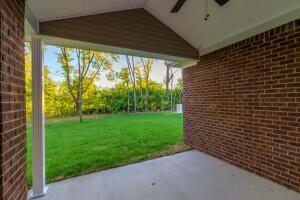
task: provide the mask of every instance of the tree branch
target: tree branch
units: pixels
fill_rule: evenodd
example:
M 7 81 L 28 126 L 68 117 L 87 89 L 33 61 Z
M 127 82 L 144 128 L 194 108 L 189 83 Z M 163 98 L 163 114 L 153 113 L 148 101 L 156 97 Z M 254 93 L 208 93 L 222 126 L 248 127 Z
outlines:
M 69 62 L 67 54 L 67 52 L 66 48 L 62 47 L 61 48 L 60 47 L 63 58 L 65 61 L 66 78 L 67 83 L 67 87 L 70 93 L 72 98 L 75 103 L 77 102 L 77 99 L 74 94 L 72 88 L 70 78 L 70 69 Z
M 92 62 L 94 60 L 95 54 L 93 51 L 92 57 L 89 59 L 87 67 L 85 73 L 84 71 L 82 78 L 83 76 L 83 80 L 85 78 L 88 72 Z
M 88 83 L 86 88 L 84 89 L 83 90 L 82 94 L 83 94 L 88 90 L 90 86 L 94 81 L 94 80 L 99 73 L 104 64 L 104 63 L 103 61 L 100 65 L 100 67 L 99 67 L 94 75 L 89 83 Z

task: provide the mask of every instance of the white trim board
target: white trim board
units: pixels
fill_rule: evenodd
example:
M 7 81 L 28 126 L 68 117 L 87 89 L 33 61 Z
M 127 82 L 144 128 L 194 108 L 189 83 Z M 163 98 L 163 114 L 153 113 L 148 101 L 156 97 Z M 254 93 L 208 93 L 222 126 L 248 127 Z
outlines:
M 30 7 L 26 4 L 25 5 L 25 22 L 26 22 L 32 27 L 30 27 L 32 30 L 32 32 L 37 33 L 39 32 L 39 22 L 34 15 Z
M 147 57 L 155 59 L 166 60 L 177 62 L 181 68 L 189 67 L 190 66 L 194 65 L 199 61 L 195 59 L 186 58 L 175 56 L 157 53 L 154 53 L 145 51 L 126 48 L 113 46 L 99 44 L 69 39 L 57 37 L 45 35 L 41 35 L 42 38 L 43 36 L 43 41 L 48 45 L 60 46 L 64 46 L 72 48 L 77 48 L 91 50 L 104 52 L 108 52 L 125 55 L 130 55 L 134 56 Z

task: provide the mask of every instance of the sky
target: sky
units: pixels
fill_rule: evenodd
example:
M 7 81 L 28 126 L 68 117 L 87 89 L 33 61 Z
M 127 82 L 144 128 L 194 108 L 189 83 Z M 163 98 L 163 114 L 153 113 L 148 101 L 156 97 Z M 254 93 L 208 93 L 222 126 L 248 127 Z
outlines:
M 57 61 L 57 55 L 60 51 L 58 47 L 54 46 L 47 45 L 44 57 L 44 63 L 48 68 L 50 70 L 50 74 L 49 74 L 52 79 L 56 81 L 62 81 L 63 79 L 62 72 L 60 68 L 60 64 Z M 166 68 L 163 60 L 154 60 L 151 73 L 150 78 L 156 82 L 163 83 L 165 76 L 166 72 Z M 123 68 L 127 67 L 127 63 L 124 55 L 119 55 L 119 59 L 118 62 L 113 62 L 113 66 L 112 66 L 115 71 L 119 71 Z M 113 87 L 114 83 L 106 79 L 106 78 L 105 74 L 101 74 L 101 79 L 96 84 L 101 87 L 104 88 Z M 181 78 L 181 69 L 177 69 L 177 71 L 175 75 L 175 82 L 176 84 L 177 80 Z

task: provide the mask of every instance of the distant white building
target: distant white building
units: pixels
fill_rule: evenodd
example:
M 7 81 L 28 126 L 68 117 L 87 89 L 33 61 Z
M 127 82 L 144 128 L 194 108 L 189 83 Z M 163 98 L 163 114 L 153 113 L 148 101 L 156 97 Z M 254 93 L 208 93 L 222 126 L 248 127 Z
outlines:
M 183 108 L 182 110 L 182 104 L 177 104 L 176 109 L 176 113 L 182 113 Z

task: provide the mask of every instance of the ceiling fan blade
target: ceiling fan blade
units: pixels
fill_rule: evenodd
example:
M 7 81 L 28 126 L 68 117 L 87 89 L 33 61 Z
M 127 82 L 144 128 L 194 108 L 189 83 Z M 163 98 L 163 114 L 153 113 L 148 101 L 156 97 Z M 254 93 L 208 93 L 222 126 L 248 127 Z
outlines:
M 228 2 L 230 0 L 214 0 L 221 6 L 222 6 Z
M 174 7 L 172 8 L 171 13 L 177 13 L 181 8 L 186 1 L 187 0 L 178 0 Z

